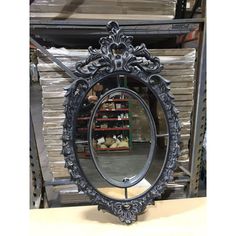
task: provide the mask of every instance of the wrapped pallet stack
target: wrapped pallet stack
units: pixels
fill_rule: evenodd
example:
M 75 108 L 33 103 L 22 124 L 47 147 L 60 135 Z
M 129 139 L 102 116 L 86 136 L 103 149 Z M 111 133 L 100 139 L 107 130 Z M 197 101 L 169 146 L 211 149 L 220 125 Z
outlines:
M 30 17 L 37 19 L 41 18 L 54 19 L 60 20 L 81 19 L 90 19 L 123 20 L 121 19 L 130 20 L 148 20 L 169 19 L 173 19 L 175 15 L 176 4 L 177 0 L 134 0 L 130 1 L 124 0 L 85 0 L 81 1 L 71 0 L 36 0 L 31 4 L 30 11 Z
M 63 88 L 71 83 L 70 79 L 56 64 L 51 62 L 49 59 L 39 52 L 39 61 L 38 68 L 40 76 L 40 83 L 42 87 L 43 133 L 46 148 L 51 171 L 54 179 L 59 178 L 68 177 L 69 175 L 68 170 L 64 166 L 64 158 L 61 153 L 62 147 L 62 143 L 61 138 L 63 129 L 62 126 L 64 119 L 64 109 L 63 105 L 65 92 Z M 194 72 L 194 66 L 196 53 L 195 49 L 185 48 L 183 49 L 154 49 L 150 50 L 151 54 L 159 57 L 164 67 L 161 73 L 167 80 L 171 81 L 171 90 L 175 98 L 175 102 L 176 106 L 179 111 L 179 117 L 182 125 L 181 136 L 181 156 L 179 157 L 179 161 L 188 163 L 189 157 L 189 150 L 188 145 L 190 137 L 190 121 L 193 104 Z M 75 70 L 75 63 L 86 58 L 88 54 L 87 50 L 70 49 L 60 48 L 60 49 L 52 48 L 48 50 L 51 53 L 72 70 Z

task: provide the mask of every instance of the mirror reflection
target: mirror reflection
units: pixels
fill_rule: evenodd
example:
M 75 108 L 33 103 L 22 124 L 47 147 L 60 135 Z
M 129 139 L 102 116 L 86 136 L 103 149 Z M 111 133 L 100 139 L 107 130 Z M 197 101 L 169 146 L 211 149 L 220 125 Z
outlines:
M 141 103 L 137 98 L 126 92 L 118 92 L 114 91 L 102 99 L 95 111 L 96 112 L 92 122 L 92 152 L 98 168 L 107 180 L 117 186 L 119 183 L 127 183 L 128 186 L 137 179 L 147 162 L 149 156 L 151 141 L 151 124 L 143 105 Z M 113 180 L 117 181 L 118 183 L 113 182 Z
M 165 157 L 168 143 L 168 128 L 166 125 L 165 116 L 162 107 L 149 89 L 139 82 L 128 77 L 120 76 L 119 80 L 114 76 L 103 80 L 95 85 L 87 94 L 82 103 L 82 108 L 78 111 L 76 135 L 77 158 L 84 173 L 91 184 L 101 193 L 109 197 L 117 199 L 130 199 L 144 193 L 152 186 L 158 177 L 165 161 Z M 120 182 L 137 177 L 147 161 L 151 143 L 151 133 L 150 122 L 146 112 L 141 103 L 133 96 L 124 92 L 113 93 L 108 96 L 104 96 L 105 93 L 118 86 L 118 85 L 129 89 L 137 93 L 145 102 L 152 115 L 156 128 L 157 134 L 162 135 L 157 137 L 157 150 L 150 164 L 150 167 L 141 181 L 133 186 L 126 188 L 116 187 L 102 177 L 95 165 L 89 152 L 88 131 L 88 125 L 91 118 L 92 112 L 99 101 L 102 101 L 98 108 L 92 123 L 92 146 L 98 166 L 105 175 L 116 181 Z

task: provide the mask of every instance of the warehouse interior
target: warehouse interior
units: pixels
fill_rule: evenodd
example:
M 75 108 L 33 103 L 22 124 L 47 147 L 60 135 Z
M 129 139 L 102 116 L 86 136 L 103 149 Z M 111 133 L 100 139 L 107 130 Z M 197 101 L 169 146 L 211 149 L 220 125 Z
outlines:
M 81 1 L 71 0 L 62 1 L 44 0 L 31 0 L 30 5 L 30 173 L 30 209 L 76 206 L 87 206 L 92 204 L 88 196 L 78 189 L 75 183 L 71 180 L 62 151 L 62 142 L 63 124 L 65 117 L 63 104 L 66 91 L 64 88 L 71 84 L 71 80 L 64 65 L 71 71 L 75 73 L 77 62 L 85 60 L 88 55 L 88 47 L 100 49 L 99 39 L 107 35 L 106 25 L 109 20 L 117 21 L 126 35 L 132 35 L 134 47 L 144 43 L 152 56 L 158 56 L 163 66 L 160 75 L 171 82 L 170 89 L 175 99 L 175 105 L 179 112 L 178 116 L 181 123 L 181 153 L 178 159 L 173 181 L 167 183 L 167 191 L 161 196 L 161 200 L 206 197 L 206 61 L 205 40 L 206 29 L 205 25 L 206 7 L 206 0 L 156 0 L 144 1 L 106 0 L 102 1 L 88 0 Z M 123 181 L 124 177 L 129 179 L 141 170 L 148 157 L 148 153 L 151 145 L 151 128 L 148 114 L 137 99 L 132 95 L 122 92 L 106 95 L 111 89 L 117 86 L 117 78 L 108 78 L 101 83 L 97 83 L 89 92 L 87 97 L 83 101 L 84 109 L 78 111 L 76 141 L 76 146 L 79 160 L 84 172 L 94 187 L 98 188 L 103 194 L 124 200 L 125 196 L 121 189 L 113 187 L 98 174 L 94 172 L 95 165 L 90 156 L 88 130 L 90 123 L 92 143 L 91 147 L 98 165 L 107 176 L 112 175 L 115 180 Z M 168 132 L 164 111 L 160 103 L 155 102 L 150 91 L 144 86 L 128 76 L 120 76 L 118 85 L 130 89 L 141 96 L 151 113 L 157 132 L 161 136 L 157 142 L 157 151 L 150 168 L 144 179 L 136 189 L 131 187 L 125 195 L 136 196 L 149 188 L 155 180 L 161 171 L 165 158 L 168 142 L 165 136 Z M 93 119 L 90 120 L 94 106 L 97 110 Z M 103 98 L 98 105 L 99 97 Z M 111 187 L 114 191 L 110 192 Z

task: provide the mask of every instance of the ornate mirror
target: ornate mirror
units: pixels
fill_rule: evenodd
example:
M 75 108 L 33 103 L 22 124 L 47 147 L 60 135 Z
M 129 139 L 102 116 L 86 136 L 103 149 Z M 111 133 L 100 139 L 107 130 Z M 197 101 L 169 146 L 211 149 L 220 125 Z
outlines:
M 144 44 L 134 47 L 131 43 L 133 37 L 124 35 L 116 22 L 109 22 L 107 26 L 109 36 L 100 39 L 100 50 L 88 48 L 89 55 L 86 60 L 77 63 L 75 75 L 79 78 L 73 82 L 67 90 L 65 97 L 65 117 L 63 135 L 63 150 L 66 166 L 69 170 L 72 179 L 78 186 L 78 190 L 87 194 L 93 203 L 98 205 L 98 209 L 102 209 L 115 215 L 123 222 L 129 224 L 137 220 L 137 215 L 143 212 L 148 204 L 153 204 L 164 192 L 167 182 L 173 180 L 173 173 L 179 153 L 180 127 L 176 109 L 173 103 L 173 96 L 169 94 L 168 82 L 159 74 L 162 68 L 159 58 L 151 56 Z

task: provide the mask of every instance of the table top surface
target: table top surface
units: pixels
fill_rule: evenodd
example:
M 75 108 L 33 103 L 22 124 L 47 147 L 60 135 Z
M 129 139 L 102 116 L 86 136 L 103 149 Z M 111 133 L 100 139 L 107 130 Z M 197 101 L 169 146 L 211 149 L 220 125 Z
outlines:
M 130 225 L 125 224 L 120 222 L 118 218 L 106 212 L 98 211 L 96 206 L 63 207 L 59 208 L 35 209 L 30 210 L 30 235 L 38 236 L 53 235 L 59 236 L 64 235 L 83 235 L 110 236 L 119 235 L 123 236 L 128 235 L 144 235 L 156 235 L 160 236 L 164 235 L 179 236 L 192 235 L 201 236 L 206 235 L 206 220 L 207 216 L 206 211 L 207 199 L 205 198 L 192 198 L 172 200 L 167 200 L 157 201 L 154 206 L 148 206 L 143 214 L 139 215 L 137 222 Z

